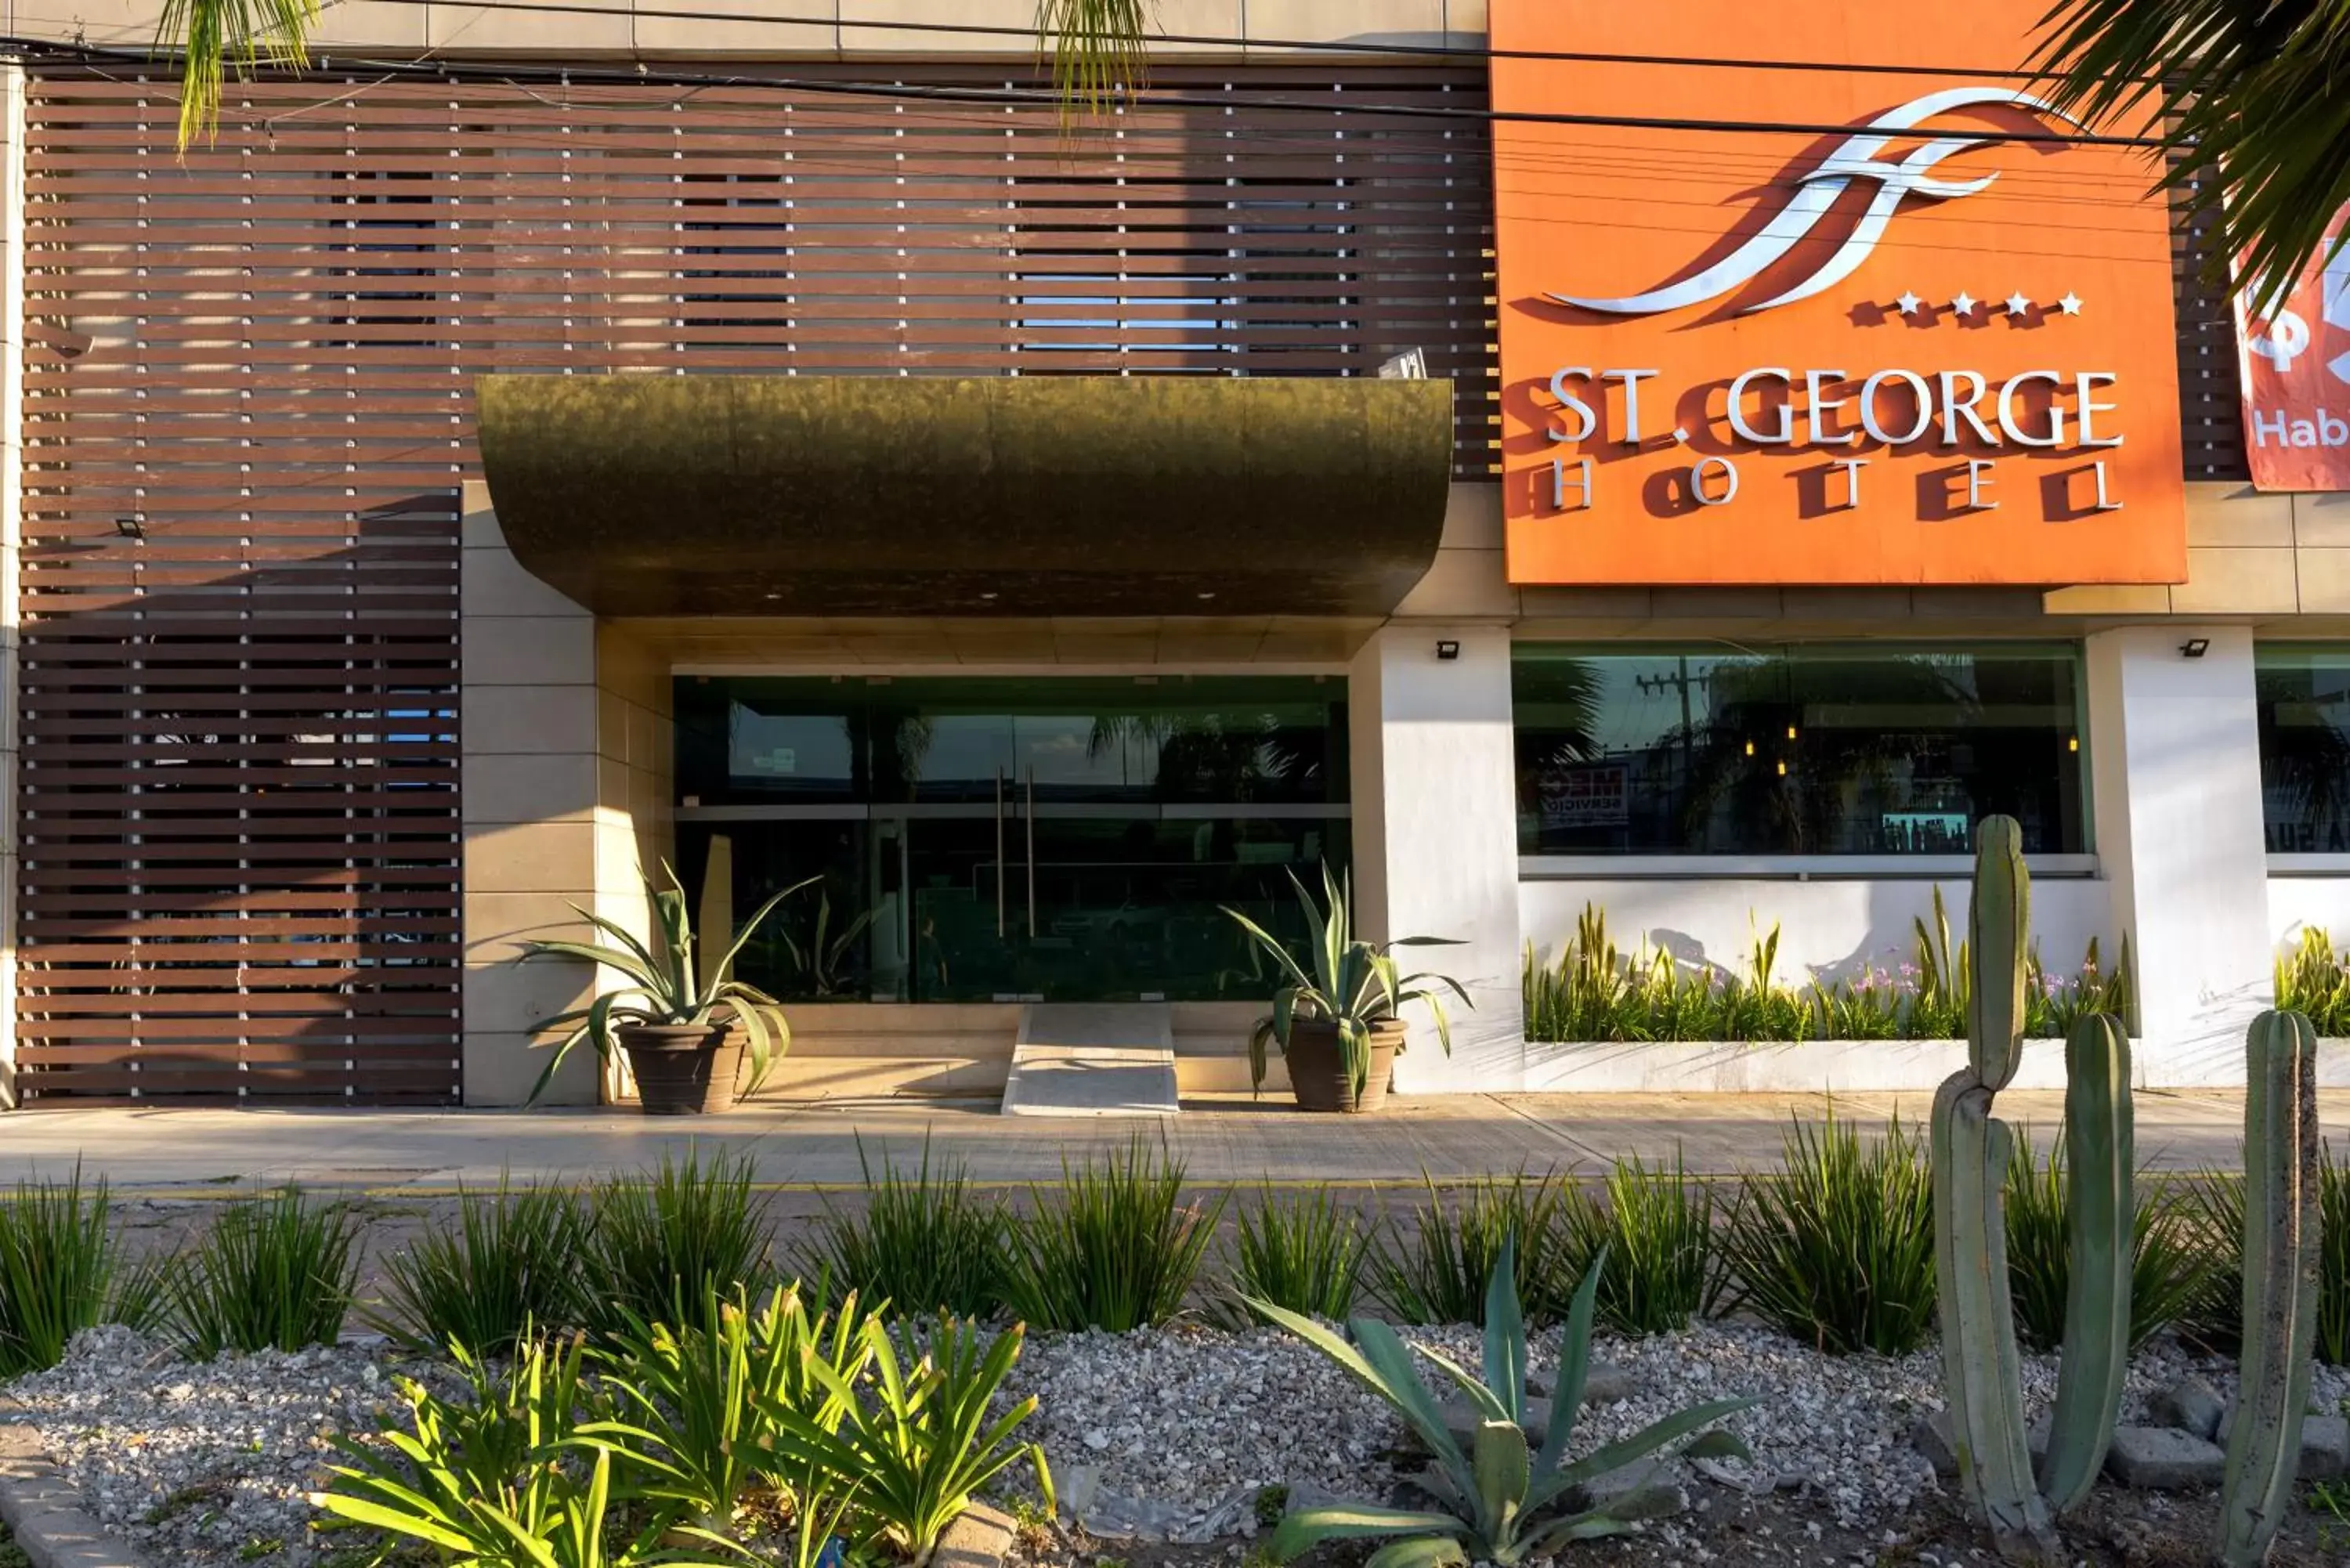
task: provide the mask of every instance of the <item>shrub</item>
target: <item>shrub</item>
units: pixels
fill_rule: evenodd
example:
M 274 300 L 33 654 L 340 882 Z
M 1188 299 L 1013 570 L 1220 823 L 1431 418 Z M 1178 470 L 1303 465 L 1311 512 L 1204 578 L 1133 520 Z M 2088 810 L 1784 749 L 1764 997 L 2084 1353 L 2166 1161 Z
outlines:
M 224 1210 L 210 1231 L 170 1272 L 170 1317 L 192 1359 L 211 1360 L 224 1351 L 297 1350 L 310 1345 L 335 1343 L 351 1306 L 356 1282 L 359 1221 L 344 1202 L 312 1202 L 294 1185 L 269 1196 L 238 1200 Z
M 861 1141 L 858 1143 L 866 1200 L 861 1211 L 836 1209 L 828 1197 L 815 1241 L 802 1252 L 806 1272 L 854 1293 L 876 1307 L 890 1303 L 908 1312 L 932 1311 L 974 1318 L 991 1315 L 1001 1303 L 1000 1236 L 1006 1222 L 1003 1204 L 973 1189 L 966 1166 L 955 1161 L 934 1171 L 927 1136 L 918 1172 L 910 1179 L 886 1159 L 878 1180 Z
M 1032 1187 L 1030 1210 L 1011 1216 L 1006 1228 L 1003 1300 L 1013 1315 L 1038 1328 L 1073 1330 L 1091 1327 L 1118 1333 L 1165 1322 L 1179 1313 L 1215 1229 L 1224 1199 L 1207 1207 L 1181 1200 L 1186 1167 L 1168 1154 L 1163 1147 L 1155 1152 L 1138 1136 L 1122 1152 L 1100 1155 L 1074 1169 L 1064 1160 L 1064 1188 L 1056 1202 Z
M 455 1230 L 426 1228 L 409 1247 L 384 1259 L 386 1313 L 380 1321 L 386 1332 L 411 1349 L 432 1353 L 457 1345 L 485 1356 L 505 1357 L 534 1324 L 550 1328 L 579 1324 L 584 1313 L 579 1271 L 586 1237 L 586 1219 L 577 1199 L 563 1189 L 529 1186 L 515 1190 L 503 1177 L 494 1194 L 460 1190 Z
M 1569 1304 L 1550 1414 L 1539 1446 L 1528 1440 L 1528 1350 L 1524 1319 L 1511 1287 L 1515 1274 L 1512 1245 L 1505 1240 L 1489 1282 L 1481 1377 L 1440 1356 L 1436 1361 L 1478 1417 L 1472 1443 L 1465 1447 L 1449 1429 L 1436 1393 L 1428 1386 L 1409 1350 L 1386 1324 L 1362 1318 L 1350 1324 L 1354 1343 L 1320 1324 L 1267 1303 L 1252 1303 L 1367 1388 L 1400 1417 L 1436 1462 L 1422 1490 L 1437 1511 L 1340 1503 L 1292 1507 L 1284 1512 L 1268 1546 L 1272 1562 L 1286 1563 L 1324 1542 L 1387 1538 L 1370 1562 L 1422 1568 L 1464 1568 L 1471 1561 L 1511 1564 L 1548 1559 L 1570 1542 L 1627 1532 L 1642 1520 L 1682 1506 L 1672 1487 L 1652 1484 L 1659 1465 L 1669 1458 L 1751 1458 L 1745 1446 L 1730 1431 L 1702 1429 L 1758 1402 L 1737 1397 L 1685 1408 L 1568 1461 L 1589 1363 L 1594 1297 L 1607 1257 L 1596 1257 Z M 1599 1490 L 1593 1483 L 1637 1466 L 1629 1485 Z
M 1604 912 L 1588 903 L 1554 964 L 1544 965 L 1529 942 L 1521 976 L 1528 1038 L 1540 1041 L 1798 1041 L 1809 1039 L 1962 1038 L 1967 1002 L 1966 944 L 1954 941 L 1939 886 L 1929 917 L 1916 919 L 1909 957 L 1898 972 L 1872 966 L 1856 977 L 1817 978 L 1799 991 L 1776 978 L 1779 927 L 1754 935 L 1741 971 L 1683 962 L 1660 947 L 1622 954 L 1609 935 Z M 2077 1017 L 2095 1011 L 2126 1017 L 2130 1001 L 2129 952 L 2125 940 L 2120 964 L 2110 972 L 2101 970 L 2097 942 L 2090 940 L 2081 970 L 2070 980 L 2053 976 L 2030 954 L 2025 1029 L 2035 1037 L 2061 1037 Z
M 449 1400 L 406 1378 L 396 1385 L 409 1407 L 410 1429 L 385 1428 L 370 1442 L 347 1437 L 337 1441 L 349 1463 L 333 1468 L 329 1490 L 311 1496 L 313 1505 L 342 1521 L 416 1542 L 439 1560 L 535 1568 L 629 1568 L 653 1563 L 713 1568 L 744 1560 L 733 1548 L 723 1557 L 664 1550 L 664 1538 L 676 1532 L 698 1542 L 723 1545 L 661 1513 L 617 1547 L 607 1541 L 617 1520 L 613 1445 L 583 1428 L 582 1340 L 552 1343 L 533 1335 L 520 1343 L 514 1361 L 501 1373 L 462 1349 L 456 1357 L 473 1395 L 469 1401 Z
M 777 1409 L 790 1408 L 827 1429 L 838 1424 L 842 1408 L 832 1385 L 817 1380 L 810 1363 L 821 1359 L 843 1387 L 855 1383 L 869 1359 L 855 1300 L 846 1302 L 837 1321 L 805 1304 L 796 1287 L 779 1288 L 754 1312 L 743 1286 L 703 1293 L 690 1325 L 630 1324 L 602 1359 L 610 1371 L 604 1381 L 620 1408 L 621 1421 L 582 1428 L 583 1435 L 609 1438 L 624 1459 L 633 1491 L 709 1531 L 724 1531 L 745 1505 L 789 1501 L 772 1448 Z
M 2274 968 L 2275 1005 L 2280 1009 L 2300 1012 L 2310 1019 L 2315 1033 L 2322 1037 L 2350 1035 L 2350 966 L 2334 948 L 2326 930 L 2319 928 L 2304 928 L 2293 951 L 2277 960 Z
M 1232 1235 L 1225 1251 L 1224 1293 L 1214 1304 L 1211 1314 L 1228 1326 L 1241 1327 L 1257 1317 L 1241 1298 L 1253 1297 L 1291 1311 L 1330 1321 L 1342 1321 L 1352 1312 L 1369 1255 L 1370 1233 L 1353 1207 L 1340 1200 L 1326 1187 L 1290 1196 L 1277 1196 L 1268 1182 L 1257 1205 L 1238 1208 Z
M 2004 1185 L 2005 1234 L 2011 1290 L 2019 1335 L 2029 1346 L 2048 1352 L 2061 1348 L 2070 1278 L 2069 1233 L 2066 1218 L 2068 1178 L 2062 1134 L 2043 1164 L 2027 1138 L 2018 1133 Z M 2210 1265 L 2199 1227 L 2168 1180 L 2140 1175 L 2135 1220 L 2130 1349 L 2137 1349 L 2180 1317 L 2202 1290 Z
M 1822 1127 L 1792 1123 L 1778 1172 L 1746 1176 L 1721 1241 L 1743 1303 L 1782 1331 L 1835 1355 L 1866 1351 L 1898 1355 L 1918 1348 L 1932 1330 L 1936 1303 L 1932 1184 L 1920 1142 L 1895 1116 L 1880 1137 L 1864 1146 L 1855 1127 L 1831 1115 Z
M 127 1263 L 111 1224 L 109 1188 L 103 1179 L 85 1197 L 79 1165 L 66 1182 L 19 1182 L 11 1199 L 0 1204 L 0 1382 L 57 1365 L 74 1334 L 109 1321 L 150 1327 L 158 1316 L 169 1267 L 163 1262 Z
M 1528 1322 L 1541 1326 L 1563 1320 L 1571 1293 L 1576 1215 L 1591 1202 L 1579 1188 L 1553 1170 L 1533 1177 L 1523 1168 L 1509 1177 L 1483 1177 L 1451 1189 L 1449 1199 L 1424 1172 L 1427 1199 L 1409 1232 L 1391 1213 L 1370 1263 L 1370 1293 L 1400 1322 L 1416 1324 L 1482 1324 L 1488 1300 L 1488 1282 L 1507 1242 L 1514 1240 L 1513 1285 Z
M 1703 1182 L 1690 1180 L 1678 1150 L 1671 1167 L 1649 1166 L 1636 1157 L 1614 1162 L 1605 1184 L 1606 1202 L 1569 1208 L 1574 1271 L 1587 1274 L 1604 1252 L 1608 1265 L 1600 1276 L 1596 1306 L 1602 1323 L 1621 1334 L 1639 1336 L 1678 1330 L 1711 1308 L 1721 1292 L 1721 1273 L 1715 1248 L 1712 1194 Z
M 583 1306 L 590 1326 L 605 1335 L 623 1332 L 634 1322 L 675 1322 L 705 1294 L 729 1293 L 737 1283 L 757 1288 L 768 1274 L 766 1201 L 753 1192 L 754 1162 L 719 1150 L 705 1162 L 691 1147 L 681 1161 L 666 1155 L 650 1179 L 616 1179 L 595 1187 L 590 1201 Z
M 2180 1183 L 2181 1207 L 2190 1224 L 2206 1264 L 2201 1282 L 2175 1324 L 2181 1338 L 2208 1353 L 2233 1356 L 2241 1347 L 2243 1179 L 2241 1173 L 2206 1170 Z M 2324 1299 L 2321 1293 L 2320 1312 L 2323 1317 Z
M 868 1316 L 854 1335 L 871 1369 L 861 1386 L 819 1359 L 808 1364 L 815 1382 L 833 1396 L 840 1414 L 834 1426 L 783 1403 L 771 1405 L 775 1451 L 820 1495 L 839 1496 L 899 1562 L 928 1563 L 947 1526 L 965 1511 L 978 1489 L 1024 1459 L 1031 1462 L 1050 1510 L 1054 1492 L 1042 1448 L 1014 1441 L 1014 1434 L 1037 1407 L 1032 1395 L 994 1414 L 990 1410 L 1020 1353 L 1024 1331 L 1018 1325 L 994 1336 L 975 1325 L 948 1320 L 936 1326 L 920 1354 Z

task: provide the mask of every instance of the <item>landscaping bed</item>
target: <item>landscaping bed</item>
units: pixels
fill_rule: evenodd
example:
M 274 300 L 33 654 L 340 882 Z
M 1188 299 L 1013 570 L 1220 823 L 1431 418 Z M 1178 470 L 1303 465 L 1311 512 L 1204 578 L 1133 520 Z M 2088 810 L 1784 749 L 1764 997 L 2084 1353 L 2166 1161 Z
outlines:
M 1012 1204 L 951 1170 L 882 1167 L 853 1206 L 785 1216 L 729 1156 L 567 1190 L 515 1188 L 387 1216 L 337 1199 L 282 1191 L 168 1215 L 71 1188 L 24 1189 L 0 1207 L 0 1243 L 74 1279 L 80 1332 L 25 1361 L 0 1278 L 0 1349 L 21 1358 L 2 1383 L 101 1522 L 161 1565 L 366 1563 L 386 1544 L 363 1529 L 328 1529 L 319 1493 L 365 1498 L 369 1466 L 400 1467 L 389 1438 L 493 1415 L 526 1377 L 573 1378 L 527 1470 L 584 1493 L 588 1454 L 614 1472 L 610 1542 L 714 1525 L 756 1561 L 805 1563 L 789 1533 L 802 1509 L 782 1456 L 815 1454 L 789 1415 L 827 1403 L 778 1373 L 806 1345 L 844 1369 L 844 1403 L 813 1421 L 885 1419 L 899 1399 L 879 1355 L 914 1364 L 967 1354 L 952 1386 L 1012 1425 L 978 1446 L 1000 1459 L 967 1488 L 1021 1521 L 1013 1556 L 1038 1566 L 1263 1563 L 1270 1522 L 1341 1501 L 1425 1506 L 1426 1440 L 1309 1336 L 1351 1313 L 1365 1347 L 1388 1330 L 1462 1431 L 1475 1424 L 1436 1361 L 1495 1365 L 1474 1318 L 1524 1319 L 1524 1392 L 1544 1400 L 1578 1310 L 1603 1325 L 1565 1462 L 1694 1411 L 1649 1480 L 1642 1462 L 1590 1478 L 1576 1510 L 1640 1494 L 1626 1536 L 1569 1546 L 1562 1558 L 1610 1563 L 1972 1562 L 1984 1542 L 1934 1471 L 1918 1428 L 1942 1404 L 1925 1152 L 1908 1129 L 1792 1129 L 1784 1166 L 1719 1191 L 1672 1168 L 1619 1163 L 1597 1188 L 1532 1174 L 1386 1195 L 1377 1224 L 1341 1189 L 1198 1193 L 1164 1153 L 1141 1140 Z M 2155 1423 L 2157 1397 L 2193 1376 L 2215 1421 L 2234 1363 L 2189 1346 L 2226 1343 L 2232 1297 L 2226 1178 L 2188 1190 L 2148 1183 L 2140 1257 L 2143 1346 L 2128 1369 L 2121 1420 Z M 2175 1496 L 2103 1484 L 2065 1529 L 2085 1562 L 2199 1562 L 2213 1506 L 2200 1478 Z M 2007 1207 L 2015 1314 L 2026 1345 L 2045 1345 L 2064 1295 L 2062 1170 L 2019 1155 Z M 2337 1423 L 2287 1526 L 2276 1562 L 2331 1561 L 2350 1542 L 2350 1427 Z M 2348 1249 L 2330 1252 L 2312 1408 L 2330 1417 L 2350 1400 Z M 859 1493 L 836 1527 L 858 1546 L 845 1568 L 906 1562 L 905 1534 Z M 764 1395 L 727 1397 L 741 1440 L 712 1428 L 691 1370 L 734 1355 Z M 2039 1353 L 2022 1365 L 2027 1413 L 2046 1409 L 2057 1361 Z M 693 1451 L 730 1473 L 679 1490 L 661 1478 Z M 1366 1552 L 1344 1542 L 1311 1549 L 1308 1563 L 1349 1568 Z M 2350 1210 L 2350 1173 L 2327 1166 L 2328 1215 Z M 1034 1443 L 1056 1482 L 1057 1515 L 1043 1511 Z M 1241 1293 L 1304 1316 L 1265 1324 Z M 790 1278 L 829 1282 L 803 1299 L 774 1293 Z M 823 1314 L 858 1325 L 854 1357 Z
M 1300 1498 L 1388 1497 L 1423 1462 L 1398 1420 L 1298 1342 L 1275 1331 L 1176 1327 L 1037 1336 L 1005 1393 L 1039 1397 L 1038 1429 L 1070 1518 L 1051 1532 L 1028 1532 L 1019 1556 L 1038 1564 L 1211 1563 L 1243 1555 L 1258 1542 L 1258 1501 L 1271 1486 Z M 1577 1547 L 1574 1555 L 1598 1563 L 1890 1563 L 1962 1562 L 1980 1541 L 1909 1437 L 1918 1417 L 1940 1407 L 1939 1362 L 1929 1351 L 1898 1358 L 1823 1355 L 1755 1325 L 1730 1324 L 1599 1345 L 1615 1398 L 1588 1405 L 1579 1453 L 1699 1399 L 1730 1392 L 1768 1392 L 1769 1401 L 1730 1419 L 1755 1456 L 1678 1469 L 1689 1507 L 1633 1538 Z M 323 1482 L 336 1431 L 369 1430 L 395 1411 L 391 1378 L 450 1374 L 379 1344 L 238 1355 L 193 1366 L 153 1340 L 116 1325 L 86 1332 L 62 1365 L 0 1389 L 20 1406 L 101 1521 L 159 1564 L 361 1563 L 352 1536 L 319 1535 L 307 1494 Z M 2210 1512 L 2210 1494 L 2133 1492 L 2108 1484 L 2066 1533 L 2088 1562 L 2198 1563 Z M 2226 1392 L 2231 1368 L 2162 1340 L 2135 1360 L 2123 1418 L 2139 1419 L 2148 1396 L 2191 1371 Z M 2340 1562 L 2350 1531 L 2319 1554 L 2329 1515 L 2313 1510 L 2288 1531 L 2278 1563 Z M 1474 1361 L 1477 1331 L 1458 1327 L 1405 1331 L 1407 1341 Z M 2054 1357 L 2029 1357 L 2025 1382 L 2036 1414 L 2054 1392 Z M 2313 1405 L 2334 1411 L 2350 1393 L 2350 1372 L 2321 1366 Z M 1555 1334 L 1535 1338 L 1534 1369 L 1546 1376 L 1556 1352 Z

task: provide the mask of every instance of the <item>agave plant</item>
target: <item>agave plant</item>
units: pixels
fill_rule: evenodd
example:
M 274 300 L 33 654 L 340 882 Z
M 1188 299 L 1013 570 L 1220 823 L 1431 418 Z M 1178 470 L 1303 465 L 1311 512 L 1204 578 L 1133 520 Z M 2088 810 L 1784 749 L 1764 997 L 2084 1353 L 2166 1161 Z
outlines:
M 573 910 L 611 940 L 600 943 L 537 939 L 522 941 L 521 961 L 552 958 L 582 961 L 618 971 L 630 982 L 599 992 L 587 1007 L 554 1015 L 533 1025 L 533 1033 L 563 1032 L 531 1094 L 536 1101 L 573 1049 L 585 1040 L 608 1062 L 619 1047 L 617 1031 L 630 1024 L 706 1026 L 731 1020 L 743 1033 L 751 1089 L 755 1088 L 790 1042 L 789 1028 L 776 998 L 731 976 L 735 958 L 785 898 L 819 878 L 813 877 L 785 887 L 772 897 L 737 930 L 716 962 L 697 961 L 697 939 L 685 890 L 674 869 L 664 860 L 660 872 L 668 886 L 646 879 L 653 917 L 654 940 L 648 944 L 617 923 L 574 904 Z
M 1251 1297 L 1251 1308 L 1306 1341 L 1395 1409 L 1436 1459 L 1419 1484 L 1444 1506 L 1425 1511 L 1356 1503 L 1296 1508 L 1284 1515 L 1270 1542 L 1270 1554 L 1283 1563 L 1325 1541 L 1385 1538 L 1365 1568 L 1436 1568 L 1475 1562 L 1511 1565 L 1554 1553 L 1567 1542 L 1617 1534 L 1663 1508 L 1664 1490 L 1647 1481 L 1669 1450 L 1691 1458 L 1749 1457 L 1743 1443 L 1728 1430 L 1700 1428 L 1758 1402 L 1749 1397 L 1714 1401 L 1678 1412 L 1567 1463 L 1588 1367 L 1595 1300 L 1607 1256 L 1604 1248 L 1584 1275 L 1568 1313 L 1544 1435 L 1538 1450 L 1528 1444 L 1527 1336 L 1514 1282 L 1514 1241 L 1505 1241 L 1487 1290 L 1482 1377 L 1433 1351 L 1422 1350 L 1466 1395 L 1479 1419 L 1468 1451 L 1450 1433 L 1441 1407 L 1393 1329 L 1377 1319 L 1357 1318 L 1349 1324 L 1354 1344 L 1313 1320 Z M 1589 1485 L 1645 1459 L 1648 1466 L 1632 1486 L 1595 1500 Z
M 1248 1043 L 1253 1085 L 1261 1087 L 1267 1070 L 1266 1044 L 1278 1044 L 1285 1052 L 1294 1020 L 1323 1020 L 1336 1025 L 1354 1096 L 1362 1096 L 1370 1066 L 1370 1025 L 1398 1016 L 1406 1003 L 1427 1002 L 1444 1051 L 1451 1053 L 1450 1027 L 1441 995 L 1447 989 L 1466 1007 L 1475 1005 L 1459 981 L 1436 972 L 1404 973 L 1391 953 L 1398 947 L 1461 945 L 1451 939 L 1414 936 L 1375 944 L 1354 936 L 1350 877 L 1342 879 L 1323 864 L 1326 905 L 1318 905 L 1293 871 L 1289 875 L 1312 934 L 1313 971 L 1309 974 L 1282 941 L 1247 916 L 1227 906 L 1222 908 L 1278 965 L 1289 981 L 1275 991 L 1271 1015 L 1258 1023 Z

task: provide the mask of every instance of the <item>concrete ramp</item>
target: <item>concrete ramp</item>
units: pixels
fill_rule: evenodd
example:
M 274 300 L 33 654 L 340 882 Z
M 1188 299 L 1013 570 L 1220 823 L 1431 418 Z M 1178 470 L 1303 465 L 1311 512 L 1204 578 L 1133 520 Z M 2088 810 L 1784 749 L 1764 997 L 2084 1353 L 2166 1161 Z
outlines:
M 1034 1003 L 1024 1007 L 1002 1105 L 1004 1115 L 1079 1116 L 1171 1115 L 1179 1110 L 1173 1054 L 1171 1009 L 1164 1003 L 1119 1004 Z

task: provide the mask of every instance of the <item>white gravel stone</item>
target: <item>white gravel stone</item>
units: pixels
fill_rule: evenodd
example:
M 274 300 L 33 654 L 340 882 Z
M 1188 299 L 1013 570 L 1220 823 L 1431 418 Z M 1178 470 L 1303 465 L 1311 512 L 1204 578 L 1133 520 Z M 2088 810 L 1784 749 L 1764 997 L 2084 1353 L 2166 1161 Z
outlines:
M 109 1326 L 78 1335 L 59 1366 L 0 1386 L 0 1395 L 19 1404 L 95 1517 L 156 1563 L 202 1567 L 243 1563 L 303 1565 L 320 1556 L 305 1493 L 323 1479 L 333 1432 L 374 1427 L 390 1388 L 378 1364 L 381 1349 L 331 1348 L 230 1356 L 197 1366 L 129 1329 Z M 277 1553 L 261 1552 L 256 1543 L 283 1542 Z

